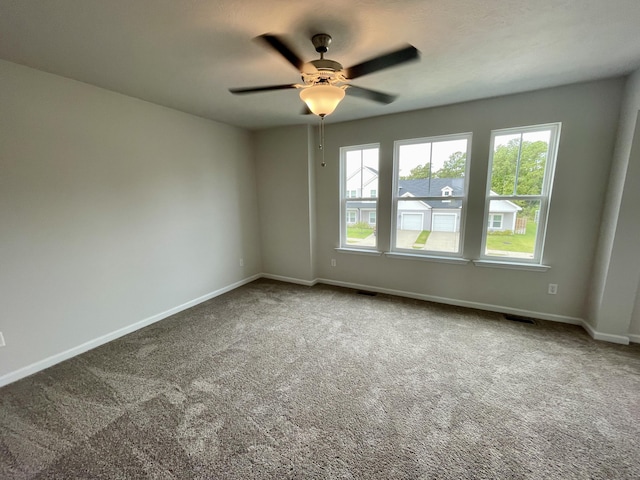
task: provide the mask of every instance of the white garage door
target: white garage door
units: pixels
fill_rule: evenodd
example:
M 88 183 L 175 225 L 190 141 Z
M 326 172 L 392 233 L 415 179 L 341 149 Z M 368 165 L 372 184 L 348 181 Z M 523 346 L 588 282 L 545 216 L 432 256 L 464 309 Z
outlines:
M 433 222 L 432 231 L 447 232 L 455 232 L 456 222 L 456 214 L 433 214 Z
M 401 219 L 402 217 L 401 224 L 401 230 L 422 230 L 422 225 L 423 213 L 403 213 Z

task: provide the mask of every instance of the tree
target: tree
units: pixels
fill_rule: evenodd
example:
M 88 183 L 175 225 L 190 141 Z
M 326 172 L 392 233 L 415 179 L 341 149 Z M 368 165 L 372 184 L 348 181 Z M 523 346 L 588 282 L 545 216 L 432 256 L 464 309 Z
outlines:
M 491 190 L 499 195 L 541 195 L 548 149 L 548 142 L 540 141 L 533 142 L 527 141 L 522 142 L 522 147 L 520 152 L 520 139 L 513 139 L 505 145 L 498 146 L 494 152 L 491 177 Z M 514 202 L 523 208 L 522 215 L 533 219 L 536 211 L 539 207 L 537 202 L 525 201 Z M 520 160 L 518 163 L 518 154 L 520 154 Z
M 463 178 L 465 174 L 466 162 L 466 152 L 455 152 L 449 156 L 449 159 L 444 162 L 442 168 L 433 174 L 433 178 Z
M 418 179 L 429 178 L 430 172 L 430 162 L 423 165 L 419 165 L 411 170 L 409 175 L 405 176 L 401 176 L 400 179 L 405 180 Z
M 522 148 L 520 154 L 520 161 L 518 165 L 518 156 L 520 144 L 520 139 L 513 139 L 505 145 L 498 146 L 494 151 L 492 168 L 491 189 L 499 195 L 539 195 L 542 189 L 548 146 L 547 142 L 541 141 L 532 142 L 526 141 L 522 142 Z M 518 176 L 516 184 L 516 171 Z

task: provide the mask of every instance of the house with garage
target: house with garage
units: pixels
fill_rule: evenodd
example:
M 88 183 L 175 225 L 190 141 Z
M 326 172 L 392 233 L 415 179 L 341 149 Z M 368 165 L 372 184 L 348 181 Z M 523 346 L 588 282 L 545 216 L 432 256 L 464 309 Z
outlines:
M 464 178 L 424 178 L 420 179 L 398 180 L 398 213 L 397 224 L 400 230 L 459 232 L 460 228 L 462 201 L 456 197 L 463 195 L 464 185 Z M 413 199 L 417 197 L 423 197 L 422 201 L 402 201 L 402 199 Z
M 459 197 L 464 196 L 464 178 L 421 178 L 419 179 L 399 179 L 398 184 L 398 197 L 397 224 L 399 230 L 445 232 L 460 232 L 462 201 Z M 351 225 L 361 222 L 376 226 L 376 210 L 374 202 L 363 200 L 363 198 L 377 198 L 378 171 L 369 167 L 365 167 L 347 177 L 347 198 L 358 198 L 358 201 L 347 201 L 346 224 Z M 489 231 L 516 231 L 517 213 L 523 209 L 509 200 L 492 200 L 490 204 L 489 221 Z M 422 199 L 416 202 L 416 198 Z

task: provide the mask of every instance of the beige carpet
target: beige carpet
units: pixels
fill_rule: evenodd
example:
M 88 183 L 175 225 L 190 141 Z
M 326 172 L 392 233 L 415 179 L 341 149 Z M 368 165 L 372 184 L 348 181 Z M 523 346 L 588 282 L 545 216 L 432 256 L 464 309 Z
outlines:
M 497 478 L 576 479 L 640 478 L 640 347 L 593 342 L 580 327 L 538 321 L 533 325 L 507 321 L 501 315 L 380 295 L 371 297 L 350 290 L 324 286 L 306 287 L 259 280 L 0 390 L 0 478 L 76 478 L 365 479 Z

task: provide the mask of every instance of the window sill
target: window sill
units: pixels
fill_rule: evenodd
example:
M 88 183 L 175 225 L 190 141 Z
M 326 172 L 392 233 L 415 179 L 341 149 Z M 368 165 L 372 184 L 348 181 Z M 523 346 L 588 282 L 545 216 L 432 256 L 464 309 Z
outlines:
M 482 267 L 496 268 L 511 269 L 519 270 L 538 271 L 548 271 L 551 267 L 547 265 L 537 264 L 524 263 L 512 262 L 503 262 L 491 260 L 474 260 L 473 262 L 475 266 Z
M 392 252 L 385 252 L 385 256 L 390 258 L 394 258 L 408 260 L 414 260 L 454 264 L 463 265 L 468 264 L 471 260 L 457 257 L 434 256 L 430 255 L 423 255 L 406 253 Z
M 382 255 L 383 252 L 375 250 L 361 249 L 351 248 L 339 247 L 334 250 L 341 253 L 357 254 L 360 255 L 378 256 Z

